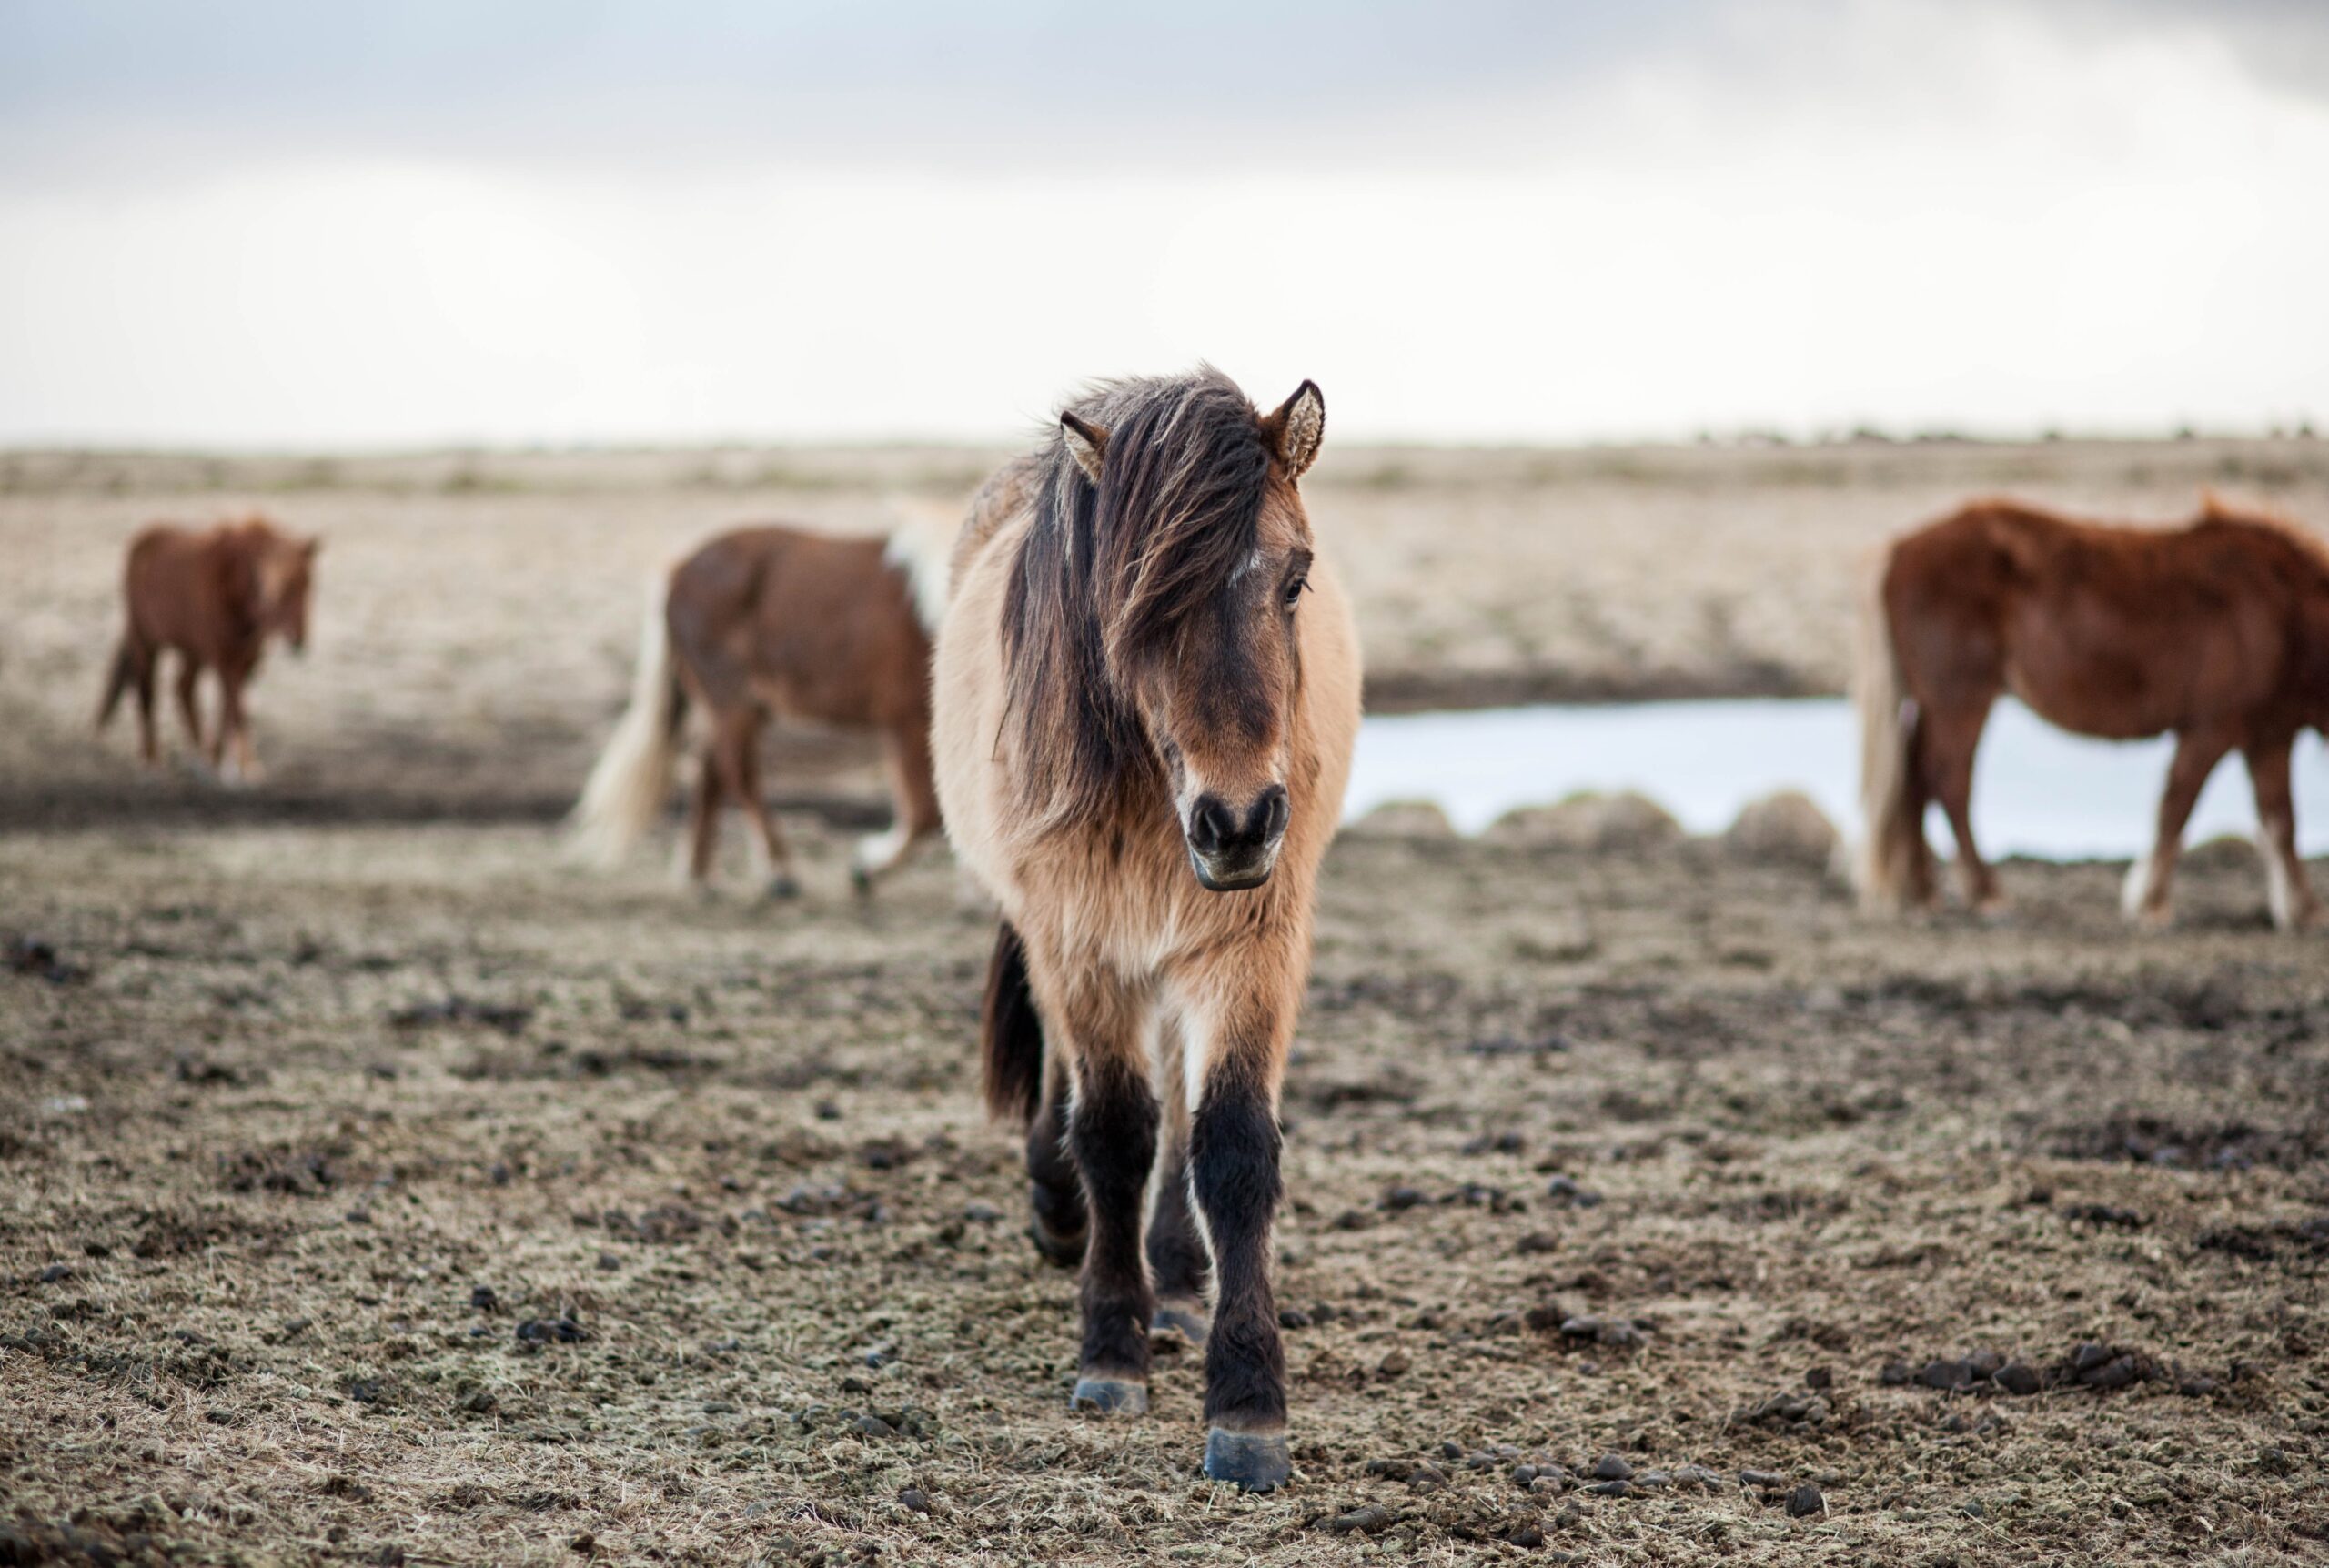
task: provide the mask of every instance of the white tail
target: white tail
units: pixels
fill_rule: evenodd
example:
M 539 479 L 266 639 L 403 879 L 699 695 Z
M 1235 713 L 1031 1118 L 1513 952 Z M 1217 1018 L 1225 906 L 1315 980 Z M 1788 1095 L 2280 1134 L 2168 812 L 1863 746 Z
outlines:
M 1923 846 L 1921 813 L 1911 809 L 1908 769 L 1912 707 L 1905 696 L 1883 598 L 1883 582 L 1891 552 L 1880 551 L 1865 580 L 1859 612 L 1851 685 L 1861 731 L 1861 831 L 1853 871 L 1862 907 L 1873 910 L 1899 910 L 1907 901 Z
M 670 787 L 685 699 L 673 672 L 665 614 L 670 590 L 668 572 L 650 579 L 630 701 L 590 773 L 580 799 L 569 819 L 570 845 L 575 857 L 607 868 L 617 864 L 660 815 Z
M 902 520 L 888 537 L 883 559 L 906 574 L 917 617 L 925 633 L 935 638 L 946 607 L 953 548 L 963 518 L 961 507 L 898 498 L 892 500 L 892 509 Z

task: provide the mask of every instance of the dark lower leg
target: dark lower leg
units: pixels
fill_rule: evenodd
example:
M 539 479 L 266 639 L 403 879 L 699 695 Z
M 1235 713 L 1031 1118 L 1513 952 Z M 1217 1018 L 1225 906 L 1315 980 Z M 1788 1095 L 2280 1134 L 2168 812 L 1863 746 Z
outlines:
M 1144 1201 L 1155 1156 L 1159 1109 L 1144 1073 L 1120 1056 L 1080 1062 L 1068 1135 L 1089 1206 L 1089 1235 L 1081 1283 L 1084 1333 L 1075 1403 L 1101 1410 L 1144 1408 L 1149 1360 L 1148 1332 L 1154 1306 L 1141 1246 Z
M 1055 1051 L 1048 1053 L 1045 1067 L 1045 1085 L 1042 1101 L 1031 1123 L 1026 1147 L 1030 1202 L 1033 1214 L 1031 1235 L 1040 1253 L 1064 1269 L 1080 1265 L 1086 1246 L 1087 1211 L 1081 1180 L 1067 1144 L 1067 1113 L 1069 1096 L 1064 1070 Z
M 1195 1191 L 1209 1236 L 1217 1284 L 1207 1352 L 1205 1412 L 1209 1426 L 1206 1474 L 1263 1491 L 1283 1482 L 1290 1468 L 1285 1442 L 1285 1363 L 1268 1267 L 1272 1221 L 1281 1193 L 1278 1127 L 1267 1097 L 1259 1085 L 1216 1073 L 1194 1117 L 1190 1152 Z
M 1195 1222 L 1189 1190 L 1187 1132 L 1185 1128 L 1168 1133 L 1166 1149 L 1156 1184 L 1145 1250 L 1157 1303 L 1155 1325 L 1176 1329 L 1194 1343 L 1202 1344 L 1207 1337 L 1209 1317 L 1204 1302 L 1211 1272 L 1209 1258 Z

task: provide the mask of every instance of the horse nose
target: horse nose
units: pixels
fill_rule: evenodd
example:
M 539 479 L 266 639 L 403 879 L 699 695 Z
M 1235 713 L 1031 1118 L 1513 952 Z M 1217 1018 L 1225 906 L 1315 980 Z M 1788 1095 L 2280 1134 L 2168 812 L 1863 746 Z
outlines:
M 1242 813 L 1211 792 L 1200 796 L 1193 806 L 1187 837 L 1191 848 L 1201 855 L 1215 859 L 1258 849 L 1274 843 L 1284 833 L 1291 813 L 1286 791 L 1282 786 L 1272 785 L 1261 792 Z

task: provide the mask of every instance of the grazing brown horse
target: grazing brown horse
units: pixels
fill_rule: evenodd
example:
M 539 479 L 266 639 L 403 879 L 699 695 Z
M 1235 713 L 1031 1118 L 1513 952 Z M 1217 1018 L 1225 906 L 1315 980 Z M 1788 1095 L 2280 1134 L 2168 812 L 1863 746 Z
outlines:
M 176 698 L 186 730 L 193 748 L 224 778 L 227 741 L 234 741 L 233 778 L 255 783 L 261 776 L 242 695 L 259 665 L 267 637 L 280 634 L 296 653 L 304 649 L 315 561 L 321 540 L 288 535 L 257 514 L 199 532 L 168 525 L 149 526 L 131 540 L 125 572 L 127 624 L 115 657 L 96 722 L 102 730 L 126 690 L 137 694 L 141 755 L 149 766 L 160 761 L 153 700 L 158 658 L 166 648 L 179 655 Z M 219 721 L 205 741 L 197 682 L 206 668 L 217 670 L 221 698 Z
M 928 687 L 931 630 L 943 609 L 951 518 L 943 528 L 916 524 L 882 538 L 838 538 L 782 527 L 747 528 L 714 538 L 652 583 L 630 704 L 593 770 L 572 819 L 578 848 L 603 865 L 617 862 L 662 810 L 690 704 L 707 712 L 687 855 L 688 875 L 701 886 L 711 876 L 723 799 L 741 807 L 752 819 L 760 873 L 771 897 L 797 893 L 788 849 L 761 794 L 759 751 L 762 726 L 771 715 L 881 732 L 897 815 L 892 829 L 861 841 L 852 859 L 852 881 L 864 891 L 941 828 L 930 762 Z
M 1026 1119 L 1037 1244 L 1057 1261 L 1082 1260 L 1083 1341 L 1072 1406 L 1105 1413 L 1145 1411 L 1152 1323 L 1205 1342 L 1206 1475 L 1267 1491 L 1289 1474 L 1284 1359 L 1268 1273 L 1273 1216 L 1280 1198 L 1278 1093 L 1309 965 L 1316 876 L 1339 813 L 1359 712 L 1359 662 L 1350 612 L 1313 536 L 1296 485 L 1321 442 L 1324 400 L 1309 382 L 1267 417 L 1208 367 L 1184 377 L 1101 384 L 1074 403 L 1051 439 L 989 481 L 956 552 L 955 586 L 935 658 L 933 732 L 951 841 L 1003 911 L 982 1023 L 987 1099 L 997 1114 Z
M 2158 813 L 2154 849 L 2132 867 L 2123 903 L 2130 919 L 2164 922 L 2183 826 L 2207 777 L 2230 750 L 2243 755 L 2254 791 L 2272 915 L 2282 928 L 2314 923 L 2321 911 L 2295 849 L 2290 751 L 2301 729 L 2329 728 L 2329 547 L 2284 520 L 2231 508 L 2212 497 L 2188 527 L 2163 530 L 2078 522 L 2007 500 L 1981 500 L 1890 545 L 1864 608 L 1855 683 L 1863 731 L 1863 799 L 1868 828 L 1859 880 L 1871 908 L 1928 903 L 1936 894 L 1923 823 L 1927 801 L 1939 800 L 1953 829 L 1968 903 L 1983 910 L 2001 902 L 1997 879 L 1971 837 L 1970 797 L 1975 750 L 1992 701 L 2005 690 L 2063 729 L 2119 740 L 2173 732 L 2179 739 Z

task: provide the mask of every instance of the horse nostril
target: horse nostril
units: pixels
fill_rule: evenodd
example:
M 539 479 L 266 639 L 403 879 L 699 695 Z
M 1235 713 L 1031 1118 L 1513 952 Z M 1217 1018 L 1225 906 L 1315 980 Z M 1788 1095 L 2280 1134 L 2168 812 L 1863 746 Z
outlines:
M 1263 792 L 1249 813 L 1247 828 L 1249 837 L 1262 843 L 1273 842 L 1283 834 L 1290 819 L 1290 805 L 1287 792 L 1283 786 L 1273 785 Z
M 1217 797 L 1208 793 L 1200 797 L 1192 809 L 1188 839 L 1192 848 L 1201 854 L 1218 853 L 1237 833 L 1237 821 L 1226 805 Z

